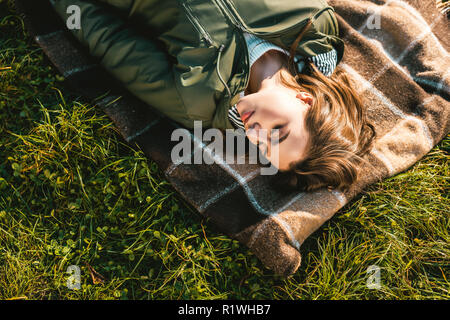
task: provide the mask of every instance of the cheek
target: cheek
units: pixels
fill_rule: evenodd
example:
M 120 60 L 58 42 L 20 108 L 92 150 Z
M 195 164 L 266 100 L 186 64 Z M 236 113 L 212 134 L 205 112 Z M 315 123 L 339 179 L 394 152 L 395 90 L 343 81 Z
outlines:
M 273 158 L 277 164 L 277 168 L 280 170 L 288 170 L 291 163 L 300 161 L 304 158 L 305 154 L 305 140 L 302 138 L 295 137 L 294 127 L 291 132 L 292 136 L 291 136 L 279 145 L 278 150 L 274 149 L 275 154 L 271 154 L 271 158 Z M 275 153 L 278 152 L 278 155 Z
M 259 113 L 262 118 L 269 120 L 281 119 L 285 118 L 289 114 L 284 106 L 278 103 L 270 103 L 272 104 L 264 103 L 258 110 Z
M 294 119 L 296 115 L 300 112 L 299 102 L 295 99 L 291 99 L 287 97 L 283 96 L 281 96 L 275 101 L 273 101 L 270 107 L 267 111 L 272 114 L 270 114 L 271 117 L 275 116 L 278 118 L 282 117 L 286 119 Z
M 288 117 L 292 120 L 297 119 L 302 110 L 302 104 L 296 99 L 290 99 L 284 103 L 283 106 L 284 113 L 285 113 L 287 117 Z

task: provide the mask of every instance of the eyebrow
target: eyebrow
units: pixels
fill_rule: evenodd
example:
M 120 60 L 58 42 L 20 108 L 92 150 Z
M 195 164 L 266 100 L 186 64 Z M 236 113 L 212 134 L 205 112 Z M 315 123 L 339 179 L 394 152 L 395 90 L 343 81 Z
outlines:
M 290 133 L 290 129 L 286 134 L 273 143 L 273 145 L 279 144 L 283 142 L 285 140 L 286 140 Z

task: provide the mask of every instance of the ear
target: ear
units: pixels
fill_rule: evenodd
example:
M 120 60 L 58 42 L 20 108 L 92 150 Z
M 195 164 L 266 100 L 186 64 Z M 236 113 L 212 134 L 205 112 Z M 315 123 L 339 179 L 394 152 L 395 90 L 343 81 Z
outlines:
M 305 103 L 309 105 L 312 105 L 314 99 L 312 95 L 306 92 L 300 92 L 296 95 L 296 99 L 297 98 L 301 100 Z

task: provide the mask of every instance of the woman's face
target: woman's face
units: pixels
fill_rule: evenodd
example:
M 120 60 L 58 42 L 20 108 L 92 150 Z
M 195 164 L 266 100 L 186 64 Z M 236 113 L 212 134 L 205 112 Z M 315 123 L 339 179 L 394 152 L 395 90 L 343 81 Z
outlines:
M 309 94 L 280 85 L 275 87 L 262 88 L 257 92 L 242 97 L 237 104 L 237 108 L 245 127 L 247 137 L 254 144 L 258 145 L 261 152 L 271 163 L 281 171 L 288 170 L 291 163 L 301 161 L 306 155 L 306 146 L 309 139 L 309 134 L 304 125 L 306 112 L 312 103 L 313 97 Z

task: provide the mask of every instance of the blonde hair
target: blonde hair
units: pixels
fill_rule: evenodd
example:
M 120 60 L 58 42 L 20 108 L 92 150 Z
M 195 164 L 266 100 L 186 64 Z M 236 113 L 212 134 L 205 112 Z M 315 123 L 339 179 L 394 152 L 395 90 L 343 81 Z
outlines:
M 299 162 L 291 163 L 289 171 L 280 173 L 278 181 L 280 185 L 294 187 L 309 191 L 323 187 L 336 188 L 345 191 L 357 178 L 357 165 L 363 160 L 362 156 L 369 152 L 376 135 L 373 125 L 368 122 L 365 108 L 361 99 L 354 88 L 345 72 L 338 67 L 331 77 L 326 77 L 310 62 L 306 65 L 307 73 L 292 75 L 292 68 L 288 64 L 289 72 L 280 72 L 280 79 L 285 86 L 307 92 L 313 96 L 313 101 L 305 116 L 305 127 L 311 135 L 307 145 L 307 156 Z

